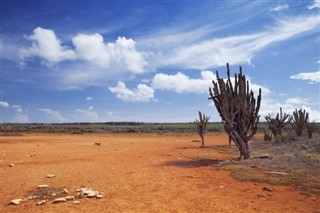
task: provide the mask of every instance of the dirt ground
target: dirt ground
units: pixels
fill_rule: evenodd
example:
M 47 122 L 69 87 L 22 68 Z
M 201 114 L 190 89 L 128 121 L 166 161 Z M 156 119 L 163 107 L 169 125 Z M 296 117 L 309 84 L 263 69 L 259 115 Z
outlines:
M 58 213 L 77 212 L 95 212 L 99 213 L 108 212 L 135 212 L 139 213 L 148 212 L 222 212 L 275 212 L 279 213 L 300 212 L 320 212 L 320 195 L 305 196 L 292 187 L 280 186 L 271 186 L 267 184 L 247 182 L 241 182 L 232 178 L 228 172 L 214 167 L 219 161 L 232 158 L 230 154 L 209 149 L 198 149 L 200 143 L 191 142 L 200 138 L 193 134 L 91 134 L 79 135 L 63 134 L 34 134 L 21 136 L 2 136 L 0 141 L 1 149 L 1 190 L 0 194 L 1 206 L 1 212 L 41 213 L 46 212 Z M 51 187 L 65 187 L 73 195 L 78 187 L 89 187 L 104 193 L 104 198 L 100 199 L 88 198 L 79 199 L 81 203 L 76 205 L 71 201 L 55 204 L 51 201 L 37 207 L 34 200 L 22 202 L 18 205 L 7 205 L 11 200 L 17 198 L 25 198 L 41 184 L 46 184 Z M 211 134 L 206 136 L 206 146 L 227 145 L 227 136 L 223 134 Z M 262 190 L 266 185 L 275 189 L 270 192 Z M 49 174 L 54 174 L 55 178 L 45 178 Z M 14 167 L 9 167 L 10 163 L 14 163 Z M 100 142 L 100 146 L 93 145 Z

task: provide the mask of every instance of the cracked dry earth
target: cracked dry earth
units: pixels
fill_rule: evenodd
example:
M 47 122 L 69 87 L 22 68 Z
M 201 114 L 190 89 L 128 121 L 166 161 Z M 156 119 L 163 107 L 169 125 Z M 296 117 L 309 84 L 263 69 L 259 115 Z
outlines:
M 219 169 L 213 166 L 220 161 L 233 158 L 230 154 L 210 149 L 198 149 L 200 144 L 191 141 L 200 139 L 194 134 L 86 134 L 82 135 L 60 134 L 27 134 L 23 136 L 1 136 L 1 188 L 0 197 L 1 203 L 0 210 L 4 213 L 22 212 L 27 213 L 38 213 L 95 212 L 99 213 L 108 212 L 135 212 L 139 213 L 148 212 L 217 212 L 221 213 L 228 212 L 246 213 L 251 212 L 307 212 L 320 212 L 320 197 L 316 195 L 311 197 L 303 195 L 293 187 L 281 186 L 272 186 L 273 192 L 262 190 L 267 184 L 256 184 L 252 182 L 241 182 L 232 178 L 227 171 Z M 33 189 L 42 183 L 54 187 L 63 187 L 73 194 L 78 187 L 90 187 L 104 192 L 104 197 L 100 199 L 82 199 L 78 206 L 69 201 L 53 205 L 51 201 L 37 207 L 34 201 L 21 202 L 17 205 L 8 205 L 10 200 L 28 197 Z M 208 134 L 206 138 L 206 146 L 227 145 L 227 136 L 223 134 Z M 55 178 L 45 178 L 49 174 L 54 174 Z

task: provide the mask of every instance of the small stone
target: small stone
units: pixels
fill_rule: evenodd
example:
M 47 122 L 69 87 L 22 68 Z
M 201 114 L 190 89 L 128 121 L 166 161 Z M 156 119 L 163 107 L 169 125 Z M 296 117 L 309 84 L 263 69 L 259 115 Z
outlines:
M 224 186 L 222 185 L 220 185 L 220 188 L 224 188 Z
M 270 192 L 274 190 L 270 187 L 266 186 L 264 187 L 263 188 L 264 191 L 269 191 Z
M 54 178 L 56 176 L 53 174 L 49 174 L 45 177 L 48 178 Z
M 54 191 L 53 193 L 51 193 L 52 198 L 53 197 L 57 195 Z
M 39 196 L 29 196 L 25 199 L 30 200 L 31 200 L 39 198 Z
M 9 204 L 16 205 L 17 205 L 23 200 L 21 199 L 14 199 L 12 200 L 11 200 Z
M 311 199 L 314 201 L 316 201 L 316 198 L 314 197 Z
M 62 190 L 63 195 L 64 194 L 68 194 L 68 190 L 65 188 L 63 189 Z
M 48 188 L 48 185 L 40 185 L 36 188 Z
M 55 204 L 63 202 L 64 202 L 68 201 L 64 198 L 58 198 L 52 201 L 54 202 L 51 203 Z
M 40 200 L 42 201 L 38 201 L 36 204 L 38 207 L 38 205 L 42 205 L 46 203 L 48 201 L 46 200 Z
M 72 203 L 76 205 L 81 203 L 79 202 L 81 201 L 76 200 Z
M 257 168 L 257 166 L 255 165 L 250 165 L 251 168 Z
M 75 196 L 67 196 L 64 198 L 68 201 L 71 200 L 75 200 Z
M 100 199 L 104 197 L 102 194 L 97 194 L 96 197 L 98 199 Z
M 15 166 L 12 162 L 11 164 L 10 162 L 9 167 L 14 167 Z
M 88 194 L 87 193 L 87 198 L 92 198 L 96 197 L 96 193 L 92 192 Z

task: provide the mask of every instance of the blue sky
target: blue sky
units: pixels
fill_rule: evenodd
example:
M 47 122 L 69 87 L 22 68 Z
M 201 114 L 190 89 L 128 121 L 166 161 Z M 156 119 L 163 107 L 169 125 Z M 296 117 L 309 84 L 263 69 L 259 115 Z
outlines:
M 263 91 L 262 104 L 260 114 L 262 118 L 268 114 L 274 115 L 282 107 L 285 112 L 290 113 L 296 108 L 303 108 L 309 112 L 311 120 L 320 122 L 320 1 L 241 1 L 102 1 L 31 1 L 1 0 L 1 122 L 98 122 L 121 121 L 164 122 L 193 122 L 199 110 L 211 116 L 211 121 L 221 121 L 214 106 L 208 99 L 208 89 L 215 78 L 215 71 L 218 70 L 221 76 L 226 76 L 226 62 L 230 64 L 232 73 L 238 72 L 239 65 L 250 80 L 250 85 L 256 95 L 259 88 Z

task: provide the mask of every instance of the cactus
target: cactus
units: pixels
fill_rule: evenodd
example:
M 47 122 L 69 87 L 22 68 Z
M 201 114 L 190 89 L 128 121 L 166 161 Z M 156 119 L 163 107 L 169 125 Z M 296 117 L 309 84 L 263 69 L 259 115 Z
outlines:
M 197 119 L 194 121 L 195 125 L 196 131 L 199 135 L 201 138 L 201 147 L 204 147 L 204 136 L 206 131 L 206 127 L 208 122 L 210 118 L 209 116 L 205 116 L 205 114 L 202 114 L 199 110 L 198 112 L 199 116 L 199 120 Z
M 292 121 L 292 125 L 295 131 L 297 136 L 300 137 L 302 134 L 303 130 L 305 127 L 307 123 L 308 119 L 308 113 L 304 110 L 300 109 L 299 112 L 296 108 L 294 112 L 293 111 Z
M 290 115 L 285 113 L 283 115 L 282 111 L 282 109 L 280 106 L 280 115 L 278 112 L 275 118 L 271 118 L 271 115 L 265 116 L 266 121 L 268 122 L 268 126 L 272 133 L 274 137 L 278 137 L 276 136 L 281 135 L 282 128 L 284 128 L 291 120 L 291 119 Z
M 246 159 L 250 158 L 249 141 L 257 132 L 257 125 L 260 117 L 258 114 L 261 102 L 261 87 L 259 90 L 259 94 L 256 101 L 253 91 L 249 91 L 249 83 L 246 79 L 245 75 L 242 74 L 242 68 L 239 69 L 239 74 L 235 74 L 234 79 L 234 84 L 231 84 L 229 64 L 227 64 L 227 81 L 219 77 L 218 71 L 216 72 L 217 80 L 212 82 L 214 86 L 209 88 L 210 99 L 212 99 L 224 125 L 226 131 L 230 138 L 236 145 L 240 153 L 240 160 L 242 156 Z

